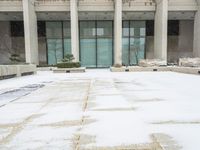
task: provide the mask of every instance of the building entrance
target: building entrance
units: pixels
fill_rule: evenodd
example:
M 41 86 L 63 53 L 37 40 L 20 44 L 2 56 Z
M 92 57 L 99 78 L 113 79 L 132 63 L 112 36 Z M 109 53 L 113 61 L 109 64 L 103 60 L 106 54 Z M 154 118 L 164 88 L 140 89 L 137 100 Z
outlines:
M 80 21 L 80 29 L 79 27 L 80 33 L 80 57 L 81 65 L 85 67 L 92 67 L 97 68 L 108 67 L 112 66 L 113 62 L 113 22 L 111 21 Z

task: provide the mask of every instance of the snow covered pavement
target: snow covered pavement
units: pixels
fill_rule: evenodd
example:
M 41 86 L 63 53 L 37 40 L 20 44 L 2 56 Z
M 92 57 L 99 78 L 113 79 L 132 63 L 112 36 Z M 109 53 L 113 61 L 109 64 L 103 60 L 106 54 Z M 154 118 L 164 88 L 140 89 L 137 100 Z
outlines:
M 58 150 L 62 149 L 67 150 L 113 150 L 118 149 L 141 150 L 196 150 L 200 145 L 199 141 L 200 137 L 200 91 L 199 87 L 200 83 L 200 77 L 198 76 L 167 72 L 113 73 L 106 70 L 89 70 L 85 73 L 71 74 L 54 74 L 51 72 L 40 72 L 36 75 L 17 78 L 0 81 L 0 149 L 7 150 L 47 149 Z

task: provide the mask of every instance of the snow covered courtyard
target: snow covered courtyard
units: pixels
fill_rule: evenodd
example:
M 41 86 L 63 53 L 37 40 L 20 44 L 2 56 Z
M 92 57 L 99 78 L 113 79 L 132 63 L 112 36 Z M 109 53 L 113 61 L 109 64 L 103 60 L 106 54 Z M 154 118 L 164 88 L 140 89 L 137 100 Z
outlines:
M 71 74 L 54 74 L 51 72 L 40 72 L 36 75 L 28 76 L 0 81 L 0 149 L 3 150 L 39 150 L 37 149 L 46 150 L 108 150 L 170 150 L 199 150 L 200 144 L 200 76 L 183 74 L 170 72 L 163 72 L 113 73 L 108 70 L 89 70 L 85 73 Z

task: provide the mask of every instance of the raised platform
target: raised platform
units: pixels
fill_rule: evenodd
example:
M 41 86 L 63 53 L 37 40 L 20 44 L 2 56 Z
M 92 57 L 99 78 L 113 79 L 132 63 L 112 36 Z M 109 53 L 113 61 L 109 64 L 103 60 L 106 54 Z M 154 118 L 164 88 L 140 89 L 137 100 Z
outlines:
M 156 71 L 161 72 L 169 71 L 176 72 L 190 74 L 199 74 L 200 76 L 200 67 L 182 67 L 174 66 L 158 67 L 145 67 L 133 66 L 129 66 L 127 67 L 123 67 L 119 68 L 113 67 L 110 68 L 111 72 L 158 72 Z
M 53 71 L 55 73 L 82 73 L 86 71 L 86 68 L 85 67 L 82 67 L 78 68 L 54 68 Z
M 36 65 L 32 65 L 32 64 L 30 65 L 0 65 L 0 79 L 4 79 L 9 78 L 22 76 L 31 74 L 35 74 L 36 72 Z
M 126 67 L 122 67 L 120 68 L 112 67 L 109 69 L 113 72 L 142 72 L 157 71 L 171 71 L 171 67 L 145 67 L 133 66 L 130 66 Z

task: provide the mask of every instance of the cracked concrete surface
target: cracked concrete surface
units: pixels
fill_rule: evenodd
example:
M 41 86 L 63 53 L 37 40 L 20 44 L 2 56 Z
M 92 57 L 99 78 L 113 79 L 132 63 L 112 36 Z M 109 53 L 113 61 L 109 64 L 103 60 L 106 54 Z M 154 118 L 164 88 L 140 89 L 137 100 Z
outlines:
M 29 77 L 33 80 L 45 75 L 52 77 L 51 82 L 43 81 L 42 83 L 48 82 L 48 84 L 23 96 L 19 97 L 17 101 L 10 102 L 9 99 L 6 105 L 0 107 L 0 149 L 11 150 L 44 149 L 89 150 L 177 150 L 184 149 L 184 144 L 180 141 L 187 141 L 186 134 L 190 139 L 192 135 L 198 136 L 196 132 L 200 131 L 199 122 L 200 117 L 196 113 L 197 98 L 198 92 L 193 98 L 194 106 L 187 101 L 191 93 L 184 93 L 187 88 L 174 92 L 171 84 L 169 84 L 165 77 L 179 77 L 183 79 L 177 82 L 181 83 L 184 79 L 181 74 L 171 73 L 154 73 L 147 75 L 144 73 L 114 73 L 104 70 L 95 72 L 95 70 L 82 74 L 62 74 L 56 75 L 49 72 L 43 73 L 42 72 L 35 76 Z M 195 77 L 195 83 L 192 75 L 183 75 L 194 85 L 200 83 L 200 79 Z M 187 107 L 189 105 L 194 108 L 192 110 Z M 154 78 L 161 76 L 164 78 Z M 6 102 L 6 96 L 3 101 Z M 182 135 L 179 138 L 178 134 Z M 193 132 L 193 134 L 187 134 Z

